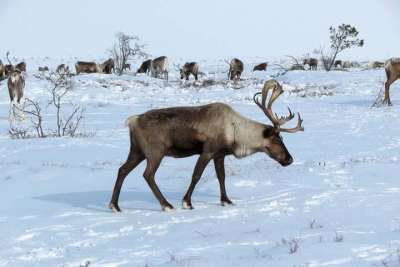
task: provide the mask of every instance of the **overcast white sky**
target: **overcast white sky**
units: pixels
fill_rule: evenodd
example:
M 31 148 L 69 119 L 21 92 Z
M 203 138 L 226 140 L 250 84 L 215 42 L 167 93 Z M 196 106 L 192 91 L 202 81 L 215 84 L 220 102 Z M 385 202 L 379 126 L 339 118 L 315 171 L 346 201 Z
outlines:
M 40 56 L 63 57 L 69 56 L 90 57 L 106 57 L 106 50 L 112 46 L 115 33 L 119 31 L 138 35 L 147 45 L 148 52 L 154 56 L 163 55 L 178 58 L 196 59 L 203 58 L 226 58 L 232 56 L 243 57 L 247 56 L 278 57 L 288 54 L 300 56 L 328 42 L 328 29 L 330 25 L 337 25 L 344 22 L 356 26 L 365 40 L 365 46 L 348 51 L 344 56 L 361 59 L 387 58 L 393 56 L 400 56 L 400 0 L 281 0 L 277 1 L 263 0 L 203 0 L 197 1 L 169 0 L 143 0 L 139 1 L 121 0 L 0 0 L 0 23 L 1 27 L 0 58 L 4 57 L 5 52 L 9 50 L 14 56 Z

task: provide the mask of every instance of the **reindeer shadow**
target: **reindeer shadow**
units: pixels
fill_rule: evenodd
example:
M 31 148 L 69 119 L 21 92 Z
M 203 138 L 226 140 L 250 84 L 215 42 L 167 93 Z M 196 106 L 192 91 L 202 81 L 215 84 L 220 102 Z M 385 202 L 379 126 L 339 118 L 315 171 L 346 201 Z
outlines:
M 33 197 L 33 199 L 48 202 L 56 203 L 66 205 L 75 208 L 80 208 L 98 212 L 110 212 L 108 205 L 111 197 L 112 191 L 89 191 L 65 193 L 50 194 Z M 151 192 L 152 191 L 133 191 L 129 190 L 121 193 L 120 200 L 120 205 L 123 210 L 160 211 L 159 203 Z M 164 196 L 173 203 L 180 203 L 185 192 L 179 192 L 163 191 Z M 219 196 L 212 194 L 197 192 L 195 196 L 205 199 L 214 198 L 218 200 Z M 129 202 L 128 206 L 125 202 Z

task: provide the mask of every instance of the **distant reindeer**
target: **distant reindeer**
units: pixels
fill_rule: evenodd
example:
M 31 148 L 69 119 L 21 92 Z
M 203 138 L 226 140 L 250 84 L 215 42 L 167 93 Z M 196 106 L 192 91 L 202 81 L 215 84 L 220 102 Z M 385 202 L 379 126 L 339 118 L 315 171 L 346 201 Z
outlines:
M 104 62 L 100 65 L 101 71 L 103 73 L 107 74 L 111 74 L 115 69 L 115 64 L 114 59 L 110 58 Z
M 244 66 L 242 61 L 236 58 L 233 58 L 229 64 L 229 68 L 228 77 L 229 80 L 240 80 L 241 75 L 244 69 Z
M 343 61 L 342 64 L 342 68 L 346 69 L 351 68 L 353 67 L 353 63 L 350 61 Z
M 58 73 L 68 73 L 69 71 L 69 66 L 68 66 L 65 64 L 61 64 L 57 66 L 56 71 Z
M 383 103 L 388 105 L 392 105 L 390 98 L 389 91 L 391 83 L 392 84 L 398 79 L 400 79 L 400 58 L 393 58 L 389 60 L 388 60 L 385 66 L 385 70 L 387 79 L 385 83 L 385 91 Z
M 49 71 L 49 68 L 46 66 L 42 67 L 38 67 L 38 71 L 40 72 L 44 72 Z
M 335 60 L 334 63 L 334 67 L 336 68 L 340 68 L 338 67 L 342 68 L 343 66 L 343 61 L 341 60 Z
M 237 158 L 242 158 L 258 152 L 263 152 L 284 166 L 290 165 L 294 160 L 286 148 L 280 134 L 285 132 L 292 133 L 303 131 L 302 120 L 299 114 L 296 128 L 286 129 L 281 127 L 296 116 L 289 110 L 289 116 L 278 117 L 272 110 L 272 104 L 284 92 L 281 86 L 276 80 L 268 80 L 264 85 L 262 92 L 256 93 L 253 98 L 255 103 L 264 113 L 268 119 L 272 122 L 273 126 L 260 123 L 244 117 L 227 105 L 222 103 L 215 103 L 201 106 L 189 107 L 176 107 L 161 109 L 154 109 L 142 114 L 129 117 L 126 122 L 130 132 L 130 151 L 126 162 L 119 168 L 118 175 L 109 207 L 116 212 L 121 212 L 118 202 L 121 189 L 124 180 L 129 173 L 146 158 L 147 165 L 143 175 L 153 193 L 160 203 L 162 210 L 167 211 L 173 209 L 172 205 L 166 200 L 155 182 L 155 174 L 164 156 L 169 156 L 179 158 L 200 154 L 195 167 L 191 183 L 182 201 L 183 208 L 192 210 L 191 196 L 205 168 L 211 160 L 213 160 L 220 187 L 220 198 L 222 206 L 232 204 L 226 193 L 225 186 L 225 175 L 224 160 L 227 155 L 233 155 Z M 272 90 L 271 96 L 267 104 L 268 93 Z M 261 94 L 261 103 L 259 98 Z
M 18 63 L 16 66 L 15 64 L 15 69 L 17 69 L 21 71 L 22 72 L 26 72 L 27 70 L 27 66 L 25 62 L 22 62 Z
M 261 63 L 254 66 L 253 71 L 266 71 L 268 63 L 266 62 L 262 63 Z
M 23 96 L 23 91 L 25 86 L 25 82 L 24 78 L 23 78 L 20 70 L 16 69 L 11 73 L 9 78 L 8 79 L 8 88 L 9 92 L 10 100 L 12 103 L 16 97 L 17 99 L 17 103 L 20 103 L 20 101 Z
M 127 63 L 125 63 L 123 67 L 124 72 L 126 70 L 131 70 L 131 64 Z
M 1 61 L 0 59 L 0 80 L 4 79 L 5 75 L 5 67 Z
M 196 81 L 198 80 L 199 64 L 195 62 L 186 62 L 183 67 L 179 69 L 181 77 L 181 79 L 184 79 L 189 80 L 189 77 L 191 73 L 194 77 Z
M 97 64 L 94 62 L 87 62 L 79 61 L 75 64 L 76 74 L 78 75 L 81 73 L 101 73 L 102 71 L 101 67 Z
M 309 66 L 309 70 L 317 70 L 318 66 L 318 59 L 314 58 L 307 58 L 303 60 L 303 66 L 307 65 Z
M 148 74 L 150 72 L 150 68 L 152 60 L 150 59 L 143 61 L 141 65 L 137 71 L 137 73 L 144 73 Z
M 376 69 L 378 68 L 382 68 L 386 65 L 385 64 L 384 62 L 377 61 L 374 61 L 370 62 L 370 68 Z
M 4 70 L 5 76 L 8 77 L 9 77 L 14 70 L 14 66 L 12 64 L 8 64 L 4 66 L 5 69 Z
M 161 56 L 151 61 L 150 68 L 151 76 L 157 78 L 161 76 L 159 75 L 164 75 L 164 77 L 167 81 L 168 79 L 168 58 L 165 56 Z

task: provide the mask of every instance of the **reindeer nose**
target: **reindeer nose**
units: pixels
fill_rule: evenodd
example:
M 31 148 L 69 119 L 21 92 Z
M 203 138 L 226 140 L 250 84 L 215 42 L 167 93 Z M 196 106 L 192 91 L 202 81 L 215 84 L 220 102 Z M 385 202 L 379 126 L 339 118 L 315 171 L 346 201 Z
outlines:
M 287 166 L 293 163 L 293 159 L 290 155 L 289 157 L 287 157 L 285 161 L 280 164 L 283 166 Z

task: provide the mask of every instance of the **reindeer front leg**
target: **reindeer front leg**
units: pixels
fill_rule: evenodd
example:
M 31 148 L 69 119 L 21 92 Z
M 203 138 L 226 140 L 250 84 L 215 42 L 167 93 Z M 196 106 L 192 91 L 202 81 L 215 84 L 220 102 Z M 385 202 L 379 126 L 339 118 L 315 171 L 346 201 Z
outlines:
M 225 156 L 223 156 L 214 159 L 214 163 L 215 169 L 219 183 L 220 187 L 220 197 L 221 205 L 224 206 L 229 205 L 233 205 L 233 203 L 228 197 L 226 193 L 225 182 L 225 171 L 224 160 Z
M 193 192 L 196 185 L 200 179 L 203 172 L 205 168 L 209 162 L 212 158 L 212 155 L 207 153 L 202 153 L 204 154 L 201 154 L 197 161 L 192 177 L 192 180 L 190 185 L 183 199 L 182 203 L 182 207 L 185 209 L 193 209 L 193 207 L 191 203 L 191 196 Z
M 384 98 L 383 103 L 388 105 L 389 106 L 393 105 L 391 103 L 389 91 L 390 89 L 390 85 L 396 80 L 392 78 L 390 78 L 386 81 L 385 86 Z

